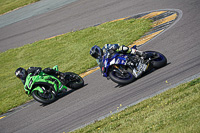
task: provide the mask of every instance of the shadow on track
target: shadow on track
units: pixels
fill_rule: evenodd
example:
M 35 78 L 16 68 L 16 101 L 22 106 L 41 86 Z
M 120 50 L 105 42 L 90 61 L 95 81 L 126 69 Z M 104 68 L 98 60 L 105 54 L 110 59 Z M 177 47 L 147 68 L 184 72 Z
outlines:
M 163 68 L 164 67 L 157 69 L 154 68 L 142 74 L 142 76 L 140 78 L 136 79 L 132 82 L 128 84 L 123 84 L 125 85 L 121 84 L 117 84 L 114 88 L 119 88 L 124 87 L 128 85 L 133 83 L 141 78 L 142 78 L 152 73 L 152 72 L 156 72 L 155 71 Z M 170 62 L 168 63 L 163 67 L 169 66 L 168 65 L 172 63 Z
M 70 90 L 64 90 L 63 88 L 63 92 L 62 92 L 59 94 L 58 95 L 56 98 L 56 100 L 51 103 L 47 104 L 41 103 L 41 105 L 39 105 L 44 107 L 49 105 L 53 103 L 66 96 L 78 90 L 83 88 L 89 84 L 87 83 L 88 84 L 84 84 L 84 86 L 80 88 L 75 90 L 68 88 Z

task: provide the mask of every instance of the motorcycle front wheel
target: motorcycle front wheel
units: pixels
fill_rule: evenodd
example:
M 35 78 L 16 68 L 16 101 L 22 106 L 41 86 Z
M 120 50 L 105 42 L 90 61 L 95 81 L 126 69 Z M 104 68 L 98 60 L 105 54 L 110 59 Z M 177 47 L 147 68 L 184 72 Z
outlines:
M 127 71 L 127 72 L 123 74 L 119 72 L 117 71 L 119 70 L 114 69 L 109 72 L 110 79 L 116 83 L 123 85 L 128 84 L 134 81 L 135 79 L 135 78 L 131 72 Z
M 48 104 L 53 102 L 53 100 L 54 102 L 56 98 L 55 95 L 50 91 L 51 92 L 42 93 L 38 92 L 40 91 L 34 90 L 32 93 L 33 98 L 37 101 L 44 104 Z

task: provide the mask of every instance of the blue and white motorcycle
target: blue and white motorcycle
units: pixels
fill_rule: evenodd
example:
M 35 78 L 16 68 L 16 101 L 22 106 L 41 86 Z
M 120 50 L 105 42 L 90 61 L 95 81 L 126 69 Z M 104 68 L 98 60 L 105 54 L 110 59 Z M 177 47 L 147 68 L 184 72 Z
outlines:
M 116 53 L 112 53 L 112 54 L 107 51 L 102 58 L 101 60 L 100 58 L 100 68 L 103 76 L 109 78 L 113 81 L 121 85 L 128 84 L 134 81 L 139 78 L 145 73 L 153 69 L 157 69 L 162 67 L 166 65 L 167 64 L 167 60 L 165 56 L 162 54 L 158 52 L 154 51 L 146 51 L 144 52 L 147 58 L 143 59 L 143 58 L 138 56 L 138 55 L 125 54 L 114 52 Z M 136 45 L 132 48 L 136 49 Z

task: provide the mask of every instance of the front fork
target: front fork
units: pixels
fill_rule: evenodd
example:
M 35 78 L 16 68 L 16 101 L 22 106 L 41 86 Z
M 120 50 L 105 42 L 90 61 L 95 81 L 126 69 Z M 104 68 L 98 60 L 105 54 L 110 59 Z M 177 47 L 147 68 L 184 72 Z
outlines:
M 57 95 L 57 93 L 53 87 L 51 85 L 50 88 L 48 90 L 44 87 L 39 87 L 43 90 L 43 94 L 47 94 L 52 92 L 54 95 Z
M 123 74 L 128 73 L 120 66 L 118 67 L 117 65 L 114 65 L 112 66 L 117 69 L 114 69 L 115 71 L 122 75 L 125 75 Z

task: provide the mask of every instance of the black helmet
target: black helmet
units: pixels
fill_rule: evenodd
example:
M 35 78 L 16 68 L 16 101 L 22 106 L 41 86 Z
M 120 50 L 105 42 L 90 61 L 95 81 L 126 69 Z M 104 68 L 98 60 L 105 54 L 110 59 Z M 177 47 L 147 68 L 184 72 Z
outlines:
M 27 71 L 23 68 L 20 67 L 16 69 L 15 73 L 16 77 L 17 77 L 22 80 L 25 80 L 27 76 Z
M 98 46 L 96 45 L 92 47 L 90 51 L 90 55 L 95 58 L 98 59 L 102 57 L 103 53 L 102 49 Z

